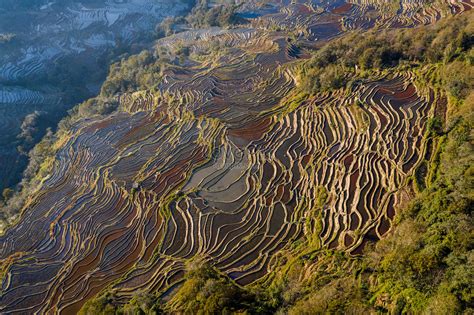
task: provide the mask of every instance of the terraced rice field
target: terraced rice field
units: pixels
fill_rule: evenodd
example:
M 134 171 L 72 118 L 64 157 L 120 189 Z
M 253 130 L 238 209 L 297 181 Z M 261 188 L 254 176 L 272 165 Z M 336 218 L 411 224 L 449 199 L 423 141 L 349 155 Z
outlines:
M 277 13 L 264 15 L 252 22 L 252 27 L 227 30 L 190 31 L 160 41 L 160 45 L 171 47 L 178 42 L 187 43 L 197 53 L 216 41 L 228 50 L 216 60 L 189 60 L 191 67 L 169 67 L 157 92 L 143 91 L 121 95 L 119 111 L 105 118 L 86 119 L 75 125 L 59 150 L 53 172 L 44 182 L 40 190 L 30 198 L 19 222 L 0 237 L 1 268 L 3 275 L 0 313 L 77 312 L 85 302 L 107 288 L 117 293 L 117 302 L 125 304 L 139 289 L 167 295 L 182 280 L 187 260 L 199 254 L 243 286 L 263 278 L 274 264 L 273 255 L 302 237 L 318 237 L 325 248 L 338 248 L 358 255 L 367 243 L 381 238 L 389 229 L 408 179 L 423 159 L 430 159 L 430 143 L 425 136 L 428 120 L 434 113 L 440 97 L 433 91 L 419 90 L 411 72 L 380 75 L 376 80 L 358 84 L 349 92 L 321 93 L 303 100 L 296 109 L 287 110 L 286 98 L 297 84 L 295 68 L 302 58 L 281 32 L 266 32 L 269 23 L 293 21 L 292 27 L 304 26 L 308 42 L 318 45 L 345 30 L 327 25 L 343 14 L 356 17 L 365 6 L 342 3 L 319 15 L 309 6 L 288 5 Z M 328 196 L 323 208 L 317 203 L 324 191 Z M 353 27 L 366 27 L 372 23 L 358 22 L 352 23 Z M 319 22 L 324 24 L 323 29 L 315 29 Z
M 97 78 L 98 68 L 108 63 L 114 54 L 113 49 L 118 46 L 129 47 L 142 41 L 143 34 L 153 33 L 154 26 L 168 16 L 183 14 L 189 7 L 182 2 L 139 0 L 115 1 L 94 0 L 84 4 L 79 1 L 64 3 L 52 1 L 38 9 L 32 9 L 9 12 L 0 2 L 0 34 L 13 33 L 16 37 L 9 43 L 0 43 L 0 160 L 7 162 L 0 164 L 0 191 L 7 187 L 14 187 L 27 163 L 27 159 L 18 152 L 17 147 L 25 144 L 16 138 L 21 132 L 20 127 L 24 117 L 38 110 L 42 111 L 48 127 L 53 127 L 67 112 L 74 104 L 70 101 L 71 95 L 79 90 L 86 94 L 95 95 L 99 89 L 101 81 L 106 78 Z M 65 94 L 62 83 L 55 81 L 50 71 L 65 64 L 61 70 L 70 72 L 85 71 L 84 76 L 90 78 L 85 87 L 76 82 L 70 84 Z M 37 133 L 43 134 L 45 127 Z M 75 102 L 84 100 L 75 98 Z

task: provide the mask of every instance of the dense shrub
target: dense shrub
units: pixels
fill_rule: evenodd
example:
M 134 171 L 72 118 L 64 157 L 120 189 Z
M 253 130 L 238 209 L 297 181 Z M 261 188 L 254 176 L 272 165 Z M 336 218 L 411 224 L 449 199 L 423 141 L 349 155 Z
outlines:
M 99 297 L 88 301 L 79 312 L 79 315 L 112 315 L 117 314 L 118 307 L 112 303 L 114 297 L 112 293 L 107 293 Z
M 474 246 L 472 211 L 474 207 L 474 197 L 472 193 L 474 189 L 474 150 L 470 136 L 474 122 L 474 103 L 468 99 L 461 106 L 457 115 L 468 108 L 470 114 L 452 118 L 457 120 L 457 125 L 447 133 L 439 167 L 440 177 L 418 197 L 401 215 L 401 222 L 390 236 L 379 242 L 375 250 L 370 256 L 370 264 L 373 268 L 379 284 L 373 288 L 373 293 L 379 296 L 387 293 L 398 310 L 405 312 L 416 312 L 422 310 L 430 310 L 438 314 L 455 313 L 471 307 L 474 300 L 472 289 L 474 285 L 474 254 L 472 250 Z
M 443 68 L 443 76 L 445 83 L 446 90 L 450 92 L 454 97 L 459 98 L 466 98 L 468 94 L 474 87 L 474 73 L 473 60 L 463 61 L 465 60 L 456 60 Z
M 193 9 L 191 13 L 186 18 L 187 23 L 194 28 L 203 28 L 216 26 L 223 27 L 228 27 L 234 24 L 236 24 L 243 21 L 236 15 L 237 6 L 234 4 L 227 1 L 221 1 L 221 3 L 218 3 L 211 6 L 211 1 L 207 0 L 200 0 Z
M 180 286 L 178 291 L 173 295 L 172 299 L 165 304 L 155 295 L 150 293 L 137 293 L 126 305 L 118 305 L 115 301 L 115 295 L 111 292 L 107 292 L 87 302 L 80 311 L 80 314 L 85 315 L 100 314 L 98 315 L 117 314 L 157 314 L 166 313 L 189 314 L 242 314 L 247 311 L 253 313 L 258 312 L 253 295 L 235 284 L 226 276 L 219 273 L 212 267 L 199 258 L 195 258 L 187 263 L 187 272 L 184 283 Z
M 172 307 L 172 311 L 189 314 L 228 314 L 236 312 L 240 310 L 252 310 L 252 296 L 246 291 L 236 285 L 226 276 L 220 274 L 213 268 L 198 258 L 188 263 L 188 270 L 185 281 L 171 301 L 169 303 Z
M 472 66 L 474 62 L 474 53 L 473 49 L 474 37 L 473 33 L 474 29 L 473 14 L 470 13 L 441 21 L 433 25 L 429 26 L 401 30 L 393 29 L 381 31 L 375 30 L 364 33 L 355 33 L 334 41 L 318 50 L 302 72 L 302 87 L 306 92 L 311 93 L 341 88 L 347 85 L 355 74 L 363 76 L 374 70 L 378 71 L 403 65 L 413 67 L 423 66 L 429 64 L 450 64 L 441 67 L 445 88 L 454 96 L 460 98 L 466 97 L 469 91 L 473 88 L 474 76 L 474 71 Z
M 147 50 L 146 50 L 137 55 L 134 55 L 128 58 L 115 63 L 110 67 L 109 74 L 101 89 L 101 94 L 105 96 L 112 96 L 119 93 L 134 91 L 153 88 L 159 81 L 165 64 L 163 58 L 159 58 L 158 56 Z

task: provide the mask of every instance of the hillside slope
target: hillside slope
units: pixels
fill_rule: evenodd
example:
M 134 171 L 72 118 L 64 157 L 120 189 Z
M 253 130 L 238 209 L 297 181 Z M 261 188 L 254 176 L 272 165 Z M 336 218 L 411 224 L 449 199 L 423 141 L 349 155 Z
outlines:
M 403 311 L 444 313 L 465 310 L 472 306 L 471 283 L 462 280 L 472 272 L 472 135 L 473 28 L 470 2 L 435 2 L 429 6 L 404 1 L 395 11 L 374 1 L 330 4 L 251 1 L 238 8 L 238 16 L 248 19 L 248 23 L 228 28 L 190 30 L 159 40 L 155 48 L 113 65 L 98 97 L 78 106 L 55 135 L 50 135 L 37 148 L 39 170 L 23 193 L 11 199 L 21 205 L 22 216 L 0 238 L 2 280 L 1 313 L 56 312 L 68 314 L 82 311 L 89 314 L 137 311 L 196 312 L 248 311 L 252 313 L 281 311 L 290 313 Z M 8 210 L 14 216 L 16 208 L 10 204 Z
M 1 1 L 0 6 L 0 191 L 7 187 L 12 188 L 19 182 L 27 163 L 27 153 L 43 136 L 48 128 L 53 128 L 75 104 L 96 95 L 106 77 L 109 63 L 119 56 L 127 52 L 138 52 L 153 41 L 155 25 L 167 17 L 184 14 L 190 10 L 190 1 L 162 1 L 140 0 L 109 1 L 99 0 L 65 1 Z

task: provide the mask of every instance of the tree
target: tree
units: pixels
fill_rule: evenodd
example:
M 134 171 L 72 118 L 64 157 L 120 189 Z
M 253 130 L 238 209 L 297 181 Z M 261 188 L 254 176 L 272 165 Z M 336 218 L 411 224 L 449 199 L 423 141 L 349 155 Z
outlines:
M 14 190 L 13 190 L 10 188 L 5 188 L 2 193 L 3 200 L 6 202 L 7 201 L 14 195 Z

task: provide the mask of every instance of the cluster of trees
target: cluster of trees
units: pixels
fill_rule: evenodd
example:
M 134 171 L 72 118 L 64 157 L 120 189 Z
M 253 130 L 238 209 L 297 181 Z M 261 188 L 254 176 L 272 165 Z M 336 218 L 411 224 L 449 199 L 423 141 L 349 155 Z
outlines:
M 193 9 L 191 13 L 186 17 L 186 21 L 191 27 L 196 28 L 203 28 L 216 26 L 223 27 L 228 27 L 232 25 L 236 24 L 243 21 L 236 15 L 236 9 L 239 7 L 232 2 L 234 1 L 228 1 L 222 0 L 221 3 L 214 3 L 211 7 L 210 0 L 200 0 Z
M 135 91 L 143 89 L 152 89 L 160 82 L 163 70 L 165 69 L 169 59 L 160 55 L 158 50 L 154 53 L 148 50 L 145 50 L 139 54 L 131 56 L 111 65 L 108 76 L 101 89 L 101 95 L 106 96 L 112 96 L 118 93 L 121 93 Z
M 196 29 L 212 27 L 220 27 L 227 28 L 237 24 L 245 23 L 246 20 L 238 16 L 237 11 L 239 6 L 235 4 L 235 1 L 227 0 L 216 1 L 204 0 L 198 0 L 195 4 L 191 12 L 185 17 L 169 17 L 162 21 L 155 30 L 158 37 L 168 36 L 176 32 L 178 25 L 184 25 L 188 28 L 192 28 Z
M 236 285 L 226 276 L 219 273 L 209 265 L 200 259 L 194 259 L 187 264 L 187 272 L 185 281 L 168 304 L 169 311 L 175 311 L 188 314 L 225 314 L 238 313 L 245 310 L 255 312 L 254 305 L 255 298 L 251 293 Z
M 55 134 L 48 127 L 46 134 L 38 144 L 28 153 L 29 163 L 23 174 L 23 178 L 18 187 L 18 191 L 9 188 L 5 188 L 2 194 L 3 199 L 0 205 L 0 228 L 3 228 L 15 221 L 27 198 L 36 190 L 40 187 L 41 180 L 47 176 L 51 170 L 53 166 L 56 149 L 54 145 L 57 138 Z
M 392 68 L 402 65 L 412 67 L 422 66 L 428 64 L 450 64 L 442 69 L 444 73 L 444 83 L 447 90 L 457 97 L 465 97 L 474 83 L 473 69 L 467 66 L 473 59 L 472 47 L 474 42 L 473 34 L 474 24 L 471 13 L 457 17 L 443 20 L 431 26 L 400 30 L 392 29 L 383 31 L 377 30 L 349 35 L 333 42 L 316 52 L 314 56 L 302 72 L 302 88 L 309 93 L 342 88 L 351 83 L 358 76 L 369 75 L 372 70 L 380 70 Z
M 29 143 L 33 142 L 37 136 L 38 128 L 38 121 L 43 112 L 35 110 L 35 111 L 31 113 L 26 116 L 25 117 L 21 125 L 21 132 L 18 136 L 18 138 L 20 138 Z
M 184 281 L 170 301 L 165 304 L 155 295 L 150 293 L 137 293 L 126 305 L 119 305 L 115 302 L 115 297 L 113 293 L 107 293 L 95 299 L 88 301 L 81 310 L 79 314 L 83 315 L 110 314 L 155 314 L 168 313 L 191 314 L 214 314 L 259 313 L 264 310 L 257 308 L 256 299 L 250 292 L 236 285 L 226 276 L 221 274 L 207 263 L 200 258 L 196 258 L 187 263 L 187 273 Z

